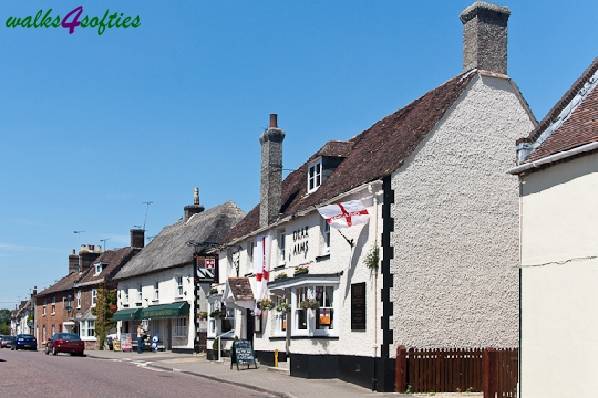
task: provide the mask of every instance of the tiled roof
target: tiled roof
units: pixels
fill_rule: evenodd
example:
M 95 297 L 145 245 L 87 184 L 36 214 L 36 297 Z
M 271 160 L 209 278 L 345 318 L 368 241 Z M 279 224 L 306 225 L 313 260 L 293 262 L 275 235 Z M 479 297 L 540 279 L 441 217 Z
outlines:
M 72 289 L 74 283 L 78 282 L 82 275 L 78 272 L 72 272 L 62 278 L 57 282 L 46 289 L 38 293 L 38 297 L 61 292 L 66 291 Z
M 113 250 L 108 250 L 104 252 L 93 262 L 92 266 L 83 276 L 78 282 L 80 284 L 84 284 L 104 281 L 107 278 L 111 278 L 115 273 L 119 271 L 124 264 L 131 259 L 134 254 L 140 250 L 129 247 L 124 248 Z M 99 274 L 95 275 L 95 264 L 100 262 L 104 264 L 103 271 Z
M 285 217 L 319 204 L 361 185 L 388 175 L 399 168 L 404 160 L 408 158 L 426 135 L 430 132 L 461 94 L 476 74 L 475 70 L 460 74 L 436 88 L 394 113 L 384 118 L 346 143 L 332 141 L 328 143 L 309 160 L 317 157 L 320 153 L 339 152 L 347 156 L 328 178 L 324 181 L 317 191 L 308 195 L 306 175 L 307 162 L 289 174 L 282 184 L 282 195 L 280 217 Z M 230 232 L 226 240 L 231 242 L 259 229 L 259 204 L 234 228 Z
M 247 277 L 229 277 L 227 282 L 234 297 L 236 301 L 249 301 L 254 299 L 249 280 Z
M 594 89 L 584 94 L 584 90 L 588 90 L 589 83 L 598 71 L 598 57 L 591 64 L 555 105 L 540 124 L 526 138 L 518 140 L 518 143 L 528 143 L 533 144 L 546 133 L 549 128 L 555 128 L 553 132 L 548 131 L 549 135 L 531 153 L 524 162 L 529 162 L 586 144 L 598 141 L 598 90 Z M 596 76 L 592 82 L 596 83 Z M 573 109 L 572 113 L 567 111 Z
M 182 265 L 194 262 L 195 248 L 187 243 L 190 241 L 203 242 L 210 244 L 220 244 L 232 226 L 245 216 L 234 202 L 227 202 L 219 206 L 195 214 L 186 222 L 181 220 L 163 229 L 150 243 L 123 266 L 121 270 L 117 272 L 113 279 L 122 279 L 145 274 Z

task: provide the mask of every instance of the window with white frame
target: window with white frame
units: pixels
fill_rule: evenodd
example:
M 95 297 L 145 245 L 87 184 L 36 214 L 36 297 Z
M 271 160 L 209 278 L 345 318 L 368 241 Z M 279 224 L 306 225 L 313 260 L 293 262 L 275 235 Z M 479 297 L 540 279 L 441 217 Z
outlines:
M 96 263 L 95 266 L 95 273 L 96 275 L 101 273 L 103 270 L 103 264 L 101 263 Z
M 225 310 L 224 318 L 222 319 L 221 328 L 221 333 L 225 333 L 231 330 L 235 330 L 235 309 L 233 308 L 228 308 L 228 306 Z
M 278 232 L 278 246 L 279 260 L 279 264 L 284 264 L 286 260 L 286 231 L 283 230 Z
M 255 251 L 255 242 L 251 241 L 247 243 L 247 255 L 248 259 L 247 263 L 248 265 L 247 270 L 248 272 L 252 272 L 253 270 L 255 258 L 254 259 Z
M 187 332 L 187 319 L 186 317 L 182 317 L 180 318 L 175 318 L 173 322 L 174 326 L 173 331 L 173 337 L 186 337 L 188 333 Z
M 93 320 L 85 320 L 80 322 L 80 333 L 81 337 L 88 338 L 96 337 L 95 336 L 95 321 Z
M 46 316 L 47 312 L 46 314 L 47 300 L 44 300 L 44 305 L 42 307 L 42 316 Z
M 274 334 L 285 334 L 287 329 L 287 311 L 281 312 L 276 311 L 273 318 L 274 324 L 273 323 L 274 329 Z M 276 306 L 286 300 L 282 297 L 276 296 L 275 302 Z
M 308 299 L 308 287 L 298 287 L 295 292 L 295 317 L 294 321 L 297 329 L 302 330 L 308 330 L 308 325 L 307 308 L 301 308 L 301 303 Z
M 92 289 L 91 292 L 91 306 L 94 307 L 96 306 L 97 300 L 97 291 L 96 289 Z
M 313 192 L 317 190 L 321 184 L 321 178 L 322 164 L 320 159 L 318 161 L 309 165 L 308 174 L 308 191 L 309 193 Z
M 176 276 L 176 293 L 178 298 L 182 297 L 184 293 L 183 284 L 183 276 Z
M 143 302 L 143 288 L 142 284 L 139 284 L 137 290 L 137 296 L 136 303 L 139 304 Z
M 52 299 L 51 310 L 51 315 L 54 315 L 55 314 L 56 304 L 56 299 L 54 295 Z
M 159 300 L 159 284 L 160 283 L 156 282 L 154 284 L 154 293 L 153 300 L 154 302 L 158 302 Z
M 320 254 L 322 255 L 326 255 L 330 253 L 330 225 L 327 221 L 326 219 L 322 219 L 320 228 L 321 234 L 321 245 Z
M 122 292 L 122 298 L 123 306 L 127 307 L 129 304 L 129 297 L 128 288 L 124 288 Z
M 316 300 L 318 301 L 319 307 L 316 311 L 316 329 L 333 329 L 333 294 L 334 290 L 332 286 L 315 286 L 315 292 Z
M 76 308 L 79 309 L 81 308 L 81 292 L 80 290 L 76 292 Z

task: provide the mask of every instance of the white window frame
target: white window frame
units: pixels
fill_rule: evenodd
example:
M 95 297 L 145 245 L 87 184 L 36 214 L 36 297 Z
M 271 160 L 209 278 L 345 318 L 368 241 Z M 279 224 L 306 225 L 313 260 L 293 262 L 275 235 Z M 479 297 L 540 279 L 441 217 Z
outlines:
M 84 320 L 80 322 L 80 337 L 84 340 L 94 340 L 96 339 L 95 334 L 95 321 L 93 320 Z
M 309 164 L 308 168 L 307 181 L 307 192 L 310 193 L 314 192 L 321 186 L 322 180 L 322 162 L 321 158 Z
M 129 295 L 128 288 L 124 288 L 123 290 L 124 294 L 124 298 L 122 300 L 123 307 L 128 307 L 129 305 Z
M 56 303 L 56 298 L 57 297 L 53 296 L 51 304 L 51 311 L 50 315 L 55 315 Z
M 76 293 L 76 301 L 77 303 L 76 308 L 79 309 L 81 308 L 81 290 L 78 290 Z
M 137 290 L 137 295 L 136 304 L 143 304 L 143 285 L 141 284 L 139 284 Z
M 322 218 L 320 226 L 320 255 L 326 255 L 330 254 L 331 232 L 330 225 L 327 220 Z
M 282 230 L 278 231 L 277 241 L 278 249 L 278 264 L 279 266 L 287 264 L 286 263 L 286 232 L 285 230 Z
M 154 282 L 154 289 L 153 302 L 159 302 L 159 282 L 155 281 L 157 282 Z
M 291 304 L 292 328 L 291 332 L 292 336 L 338 336 L 339 329 L 340 331 L 338 314 L 339 314 L 337 294 L 338 296 L 338 285 L 322 283 L 320 284 L 298 286 L 291 289 Z M 303 311 L 299 306 L 300 302 L 297 292 L 302 288 L 306 288 L 306 297 L 310 299 L 316 299 L 316 287 L 323 287 L 324 289 L 329 286 L 332 287 L 332 293 L 333 297 L 332 302 L 332 306 L 333 318 L 336 313 L 337 317 L 333 319 L 333 328 L 327 329 L 317 329 L 316 317 L 317 315 L 317 310 L 310 309 L 306 309 L 307 327 L 306 329 L 298 329 L 298 311 Z
M 175 281 L 175 298 L 179 299 L 183 298 L 184 292 L 184 277 L 181 275 L 176 275 L 174 279 Z M 180 282 L 179 284 L 179 280 L 180 278 Z
M 286 330 L 282 330 L 282 323 L 286 317 L 287 323 L 288 328 L 288 318 L 289 314 L 286 312 L 282 312 L 273 311 L 272 314 L 273 314 L 271 328 L 271 336 L 286 336 Z M 282 297 L 278 297 L 273 300 L 276 304 L 285 299 Z
M 247 271 L 248 273 L 253 271 L 254 270 L 255 258 L 255 242 L 251 241 L 250 240 L 247 244 Z
M 91 292 L 91 307 L 95 307 L 97 302 L 97 291 L 96 289 L 92 289 Z
M 173 333 L 173 337 L 187 337 L 188 335 L 188 321 L 187 317 L 178 317 L 173 319 L 173 329 L 172 327 Z
M 95 264 L 95 275 L 96 275 L 100 274 L 103 270 L 103 264 L 100 262 L 96 263 Z

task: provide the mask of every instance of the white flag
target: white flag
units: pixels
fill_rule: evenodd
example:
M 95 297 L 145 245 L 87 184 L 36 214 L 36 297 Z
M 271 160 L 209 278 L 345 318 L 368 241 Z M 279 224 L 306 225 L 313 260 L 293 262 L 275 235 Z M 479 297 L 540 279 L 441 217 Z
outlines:
M 256 278 L 256 302 L 267 296 L 267 284 L 269 280 L 269 272 L 270 268 L 269 264 L 270 248 L 270 244 L 271 240 L 268 234 L 257 238 L 255 251 L 254 254 L 255 272 Z
M 367 223 L 369 220 L 369 213 L 365 206 L 361 200 L 352 200 L 345 202 L 340 202 L 336 204 L 321 207 L 317 209 L 321 215 L 328 223 L 331 227 L 339 229 L 346 228 Z

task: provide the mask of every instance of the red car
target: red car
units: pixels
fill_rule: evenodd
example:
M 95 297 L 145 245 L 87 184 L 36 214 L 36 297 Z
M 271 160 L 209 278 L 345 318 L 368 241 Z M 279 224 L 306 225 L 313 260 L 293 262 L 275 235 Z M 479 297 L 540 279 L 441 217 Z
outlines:
M 47 344 L 46 351 L 46 355 L 53 354 L 51 355 L 56 355 L 59 353 L 68 353 L 72 355 L 83 356 L 84 354 L 84 343 L 78 335 L 70 333 L 57 333 L 50 338 Z

